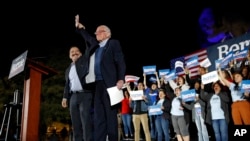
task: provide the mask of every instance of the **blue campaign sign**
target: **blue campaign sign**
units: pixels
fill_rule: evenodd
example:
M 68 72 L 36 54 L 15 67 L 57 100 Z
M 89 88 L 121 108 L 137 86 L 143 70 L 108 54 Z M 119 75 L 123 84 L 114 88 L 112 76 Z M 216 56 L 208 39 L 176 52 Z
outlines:
M 143 66 L 143 71 L 146 75 L 155 74 L 156 70 L 156 65 L 151 65 L 153 66 Z
M 224 59 L 223 57 L 221 64 L 220 63 L 221 67 L 222 68 L 226 68 L 229 64 L 229 62 L 233 60 L 233 52 L 229 52 L 225 57 Z
M 167 75 L 170 71 L 170 69 L 160 69 L 159 72 L 159 77 Z
M 185 63 L 186 63 L 186 67 L 189 68 L 199 65 L 199 63 L 198 58 L 199 60 L 198 55 L 196 55 L 188 59 Z
M 243 59 L 247 57 L 248 49 L 244 49 L 244 50 L 237 52 L 233 55 L 234 59 L 234 60 L 238 60 Z
M 165 77 L 164 75 L 164 80 L 167 81 L 172 80 L 176 78 L 176 71 L 175 70 L 171 70 L 170 73 L 168 73 Z
M 244 93 L 246 91 L 248 91 L 249 93 L 250 89 L 250 80 L 242 80 L 241 87 L 241 92 Z
M 153 106 L 149 106 L 148 114 L 151 115 L 160 115 L 164 112 L 161 110 L 161 106 L 159 105 L 151 105 Z
M 184 102 L 193 101 L 195 100 L 195 96 L 196 94 L 195 89 L 189 89 L 191 90 L 182 91 L 181 93 L 181 97 Z

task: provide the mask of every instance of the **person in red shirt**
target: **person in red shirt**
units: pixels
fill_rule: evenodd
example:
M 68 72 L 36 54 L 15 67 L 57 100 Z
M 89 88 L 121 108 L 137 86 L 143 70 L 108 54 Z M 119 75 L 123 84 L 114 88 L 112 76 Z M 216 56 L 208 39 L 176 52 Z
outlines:
M 125 139 L 128 139 L 129 137 L 133 138 L 134 134 L 134 132 L 132 126 L 132 110 L 129 105 L 129 97 L 130 97 L 128 92 L 125 88 L 124 93 L 124 98 L 121 103 L 121 113 L 123 125 L 125 137 Z

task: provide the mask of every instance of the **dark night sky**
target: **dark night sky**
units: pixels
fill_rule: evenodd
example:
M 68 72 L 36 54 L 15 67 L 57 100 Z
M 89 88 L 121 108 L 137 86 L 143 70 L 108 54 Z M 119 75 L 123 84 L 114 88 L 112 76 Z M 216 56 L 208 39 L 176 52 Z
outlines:
M 34 4 L 30 3 L 26 6 L 15 8 L 10 4 L 5 7 L 6 11 L 1 13 L 1 34 L 2 39 L 1 46 L 1 76 L 8 74 L 9 72 L 11 61 L 26 50 L 29 50 L 29 57 L 50 56 L 50 48 L 64 48 L 68 54 L 69 46 L 76 43 L 82 44 L 82 40 L 74 31 L 74 16 L 80 13 L 80 20 L 86 27 L 89 32 L 93 33 L 98 25 L 105 24 L 111 28 L 112 32 L 112 37 L 120 40 L 125 56 L 127 64 L 127 73 L 141 76 L 142 70 L 142 66 L 147 65 L 157 65 L 158 69 L 168 67 L 170 63 L 170 59 L 189 53 L 198 49 L 197 38 L 197 22 L 200 11 L 206 4 L 202 3 L 192 2 L 178 3 L 180 2 L 162 2 L 154 3 L 151 1 L 136 4 L 132 2 L 107 3 L 91 1 L 87 3 L 66 3 L 62 4 L 40 3 Z M 138 72 L 140 74 L 133 74 Z

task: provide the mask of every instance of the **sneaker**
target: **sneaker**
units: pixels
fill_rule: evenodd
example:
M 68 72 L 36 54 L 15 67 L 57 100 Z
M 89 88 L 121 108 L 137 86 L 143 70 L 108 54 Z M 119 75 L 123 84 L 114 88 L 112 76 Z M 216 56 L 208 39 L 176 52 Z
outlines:
M 128 138 L 129 140 L 128 135 L 125 135 L 123 140 L 128 140 Z
M 171 137 L 171 139 L 177 139 L 177 138 L 176 134 L 175 136 Z
M 128 137 L 128 140 L 134 140 L 134 137 L 130 137 L 132 136 Z

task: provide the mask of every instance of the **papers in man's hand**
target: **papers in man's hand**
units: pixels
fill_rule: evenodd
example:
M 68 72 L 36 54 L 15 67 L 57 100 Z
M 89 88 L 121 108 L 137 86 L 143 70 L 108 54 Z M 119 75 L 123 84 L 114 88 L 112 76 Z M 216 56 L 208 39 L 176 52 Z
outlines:
M 132 91 L 128 92 L 130 93 L 130 96 L 133 101 L 138 100 L 142 100 L 143 98 L 143 90 L 134 90 L 136 91 Z
M 117 86 L 115 86 L 113 87 L 107 88 L 107 89 L 110 99 L 111 106 L 112 106 L 120 102 L 124 99 L 123 91 L 118 89 Z

